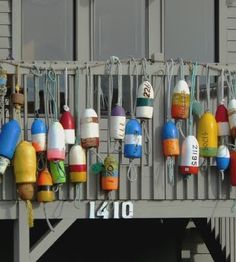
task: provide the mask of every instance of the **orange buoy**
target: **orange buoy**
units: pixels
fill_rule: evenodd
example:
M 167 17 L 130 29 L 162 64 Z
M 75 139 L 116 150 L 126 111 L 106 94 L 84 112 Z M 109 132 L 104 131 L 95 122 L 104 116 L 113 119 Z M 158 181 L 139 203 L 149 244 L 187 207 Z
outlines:
M 101 181 L 101 185 L 103 190 L 117 190 L 118 188 L 118 167 L 118 163 L 116 159 L 112 156 L 107 156 L 104 161 L 104 169 L 102 173 Z
M 46 167 L 45 169 L 40 172 L 38 176 L 37 183 L 37 201 L 40 202 L 50 202 L 54 200 L 55 198 L 55 194 L 53 190 L 53 184 L 51 175 Z
M 174 119 L 187 119 L 189 115 L 190 97 L 190 91 L 187 83 L 185 80 L 181 79 L 182 80 L 179 80 L 174 88 L 173 92 L 172 101 L 171 114 Z

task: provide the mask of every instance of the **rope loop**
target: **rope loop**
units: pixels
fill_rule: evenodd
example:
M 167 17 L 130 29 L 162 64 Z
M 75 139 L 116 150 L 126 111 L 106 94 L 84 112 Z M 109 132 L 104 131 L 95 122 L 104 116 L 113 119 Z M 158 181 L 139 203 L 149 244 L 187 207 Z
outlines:
M 49 219 L 48 219 L 46 211 L 46 207 L 45 203 L 43 203 L 43 207 L 44 213 L 46 220 L 48 226 L 51 231 L 55 232 L 55 230 L 51 224 Z
M 77 183 L 75 187 L 75 192 L 76 190 L 75 194 L 74 205 L 77 209 L 80 209 L 80 193 L 81 189 L 80 191 L 81 187 L 81 183 Z
M 134 159 L 130 159 L 132 160 L 130 161 L 127 173 L 127 177 L 129 181 L 133 182 L 137 180 L 137 174 L 136 169 L 134 163 L 133 164 Z M 134 172 L 134 176 L 132 178 L 131 174 L 131 170 L 133 167 Z

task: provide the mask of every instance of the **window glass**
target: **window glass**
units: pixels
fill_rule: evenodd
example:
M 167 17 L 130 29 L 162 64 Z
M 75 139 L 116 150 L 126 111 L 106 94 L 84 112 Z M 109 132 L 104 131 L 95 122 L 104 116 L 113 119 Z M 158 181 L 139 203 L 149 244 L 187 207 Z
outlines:
M 22 58 L 25 60 L 73 60 L 73 0 L 23 0 L 22 3 Z
M 95 23 L 94 60 L 107 60 L 111 56 L 117 56 L 121 59 L 130 56 L 139 57 L 144 57 L 145 55 L 145 1 L 141 0 L 103 0 L 95 1 Z
M 214 6 L 214 0 L 165 0 L 165 59 L 176 58 L 181 57 L 185 60 L 190 60 L 204 63 L 215 62 L 215 48 L 214 41 L 215 43 Z

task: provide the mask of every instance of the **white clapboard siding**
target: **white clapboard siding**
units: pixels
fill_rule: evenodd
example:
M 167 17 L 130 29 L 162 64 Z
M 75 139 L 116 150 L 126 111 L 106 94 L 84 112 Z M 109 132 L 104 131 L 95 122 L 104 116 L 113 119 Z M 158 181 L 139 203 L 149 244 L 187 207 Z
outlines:
M 12 38 L 11 34 L 12 30 L 11 21 L 12 21 L 11 2 L 10 0 L 0 0 L 0 59 L 4 59 L 8 57 L 11 52 L 11 40 Z

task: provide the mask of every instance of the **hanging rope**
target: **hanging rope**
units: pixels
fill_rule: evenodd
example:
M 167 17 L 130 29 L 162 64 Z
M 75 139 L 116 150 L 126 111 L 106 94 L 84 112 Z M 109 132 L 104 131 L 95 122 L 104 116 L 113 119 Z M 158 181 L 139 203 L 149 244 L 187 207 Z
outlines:
M 168 62 L 166 62 L 166 71 L 168 87 L 167 100 L 167 110 L 166 108 L 167 116 L 167 120 L 170 120 L 172 118 L 171 115 L 170 96 L 171 98 L 171 85 L 173 73 L 174 63 L 173 59 L 171 59 L 171 63 L 170 66 Z
M 49 112 L 50 118 L 56 121 L 58 120 L 58 116 L 56 98 L 56 75 L 55 71 L 51 68 L 46 71 L 46 84 L 47 100 L 47 104 L 49 104 Z
M 192 70 L 191 81 L 190 99 L 190 103 L 189 116 L 189 135 L 192 135 L 193 133 L 193 104 L 195 92 L 196 81 L 196 77 L 197 61 L 193 66 Z
M 69 111 L 68 102 L 68 75 L 67 68 L 65 68 L 64 78 L 65 84 L 65 106 L 64 104 L 63 108 L 65 111 Z
M 128 180 L 132 182 L 137 180 L 137 174 L 135 166 L 133 162 L 134 162 L 134 159 L 130 159 L 129 166 L 127 172 L 127 176 Z M 132 169 L 134 170 L 134 174 L 132 178 L 131 174 L 131 169 Z
M 5 102 L 5 98 L 7 91 L 6 82 L 7 84 L 7 71 L 2 68 L 2 66 L 0 66 L 0 124 L 3 125 L 4 123 L 4 110 Z
M 14 96 L 14 108 L 15 118 L 18 122 L 20 126 L 21 130 L 22 130 L 23 125 L 22 124 L 21 113 L 21 109 L 23 102 L 22 96 L 18 95 L 18 97 L 16 97 L 16 94 L 20 94 L 20 87 L 21 79 L 20 68 L 18 64 L 16 67 L 16 79 L 15 94 L 11 94 Z M 21 132 L 21 138 L 23 141 L 23 132 Z
M 76 183 L 75 188 L 75 194 L 74 205 L 78 210 L 80 207 L 80 193 L 81 189 L 80 191 L 81 187 L 81 183 Z
M 43 205 L 44 215 L 48 226 L 51 231 L 55 232 L 55 231 L 53 227 L 50 222 L 50 221 L 47 216 L 46 210 L 46 206 L 44 202 L 43 201 Z
M 146 58 L 142 58 L 141 62 L 142 64 L 142 69 L 144 80 L 145 82 L 145 80 L 148 81 L 149 81 L 149 78 L 147 72 L 147 62 Z
M 167 79 L 168 88 L 167 101 L 167 110 L 166 108 L 167 114 L 167 121 L 171 120 L 172 119 L 171 114 L 170 98 L 171 94 L 171 83 L 173 74 L 174 62 L 172 58 L 171 61 L 170 66 L 168 62 L 166 63 Z M 167 156 L 166 161 L 167 167 L 167 171 L 168 181 L 173 187 L 174 183 L 174 157 L 172 156 Z
M 80 110 L 80 105 L 78 104 L 75 105 L 76 113 L 76 121 L 77 119 L 76 128 L 76 139 L 75 144 L 80 144 L 81 139 L 80 136 L 80 112 L 79 108 Z M 79 72 L 80 74 L 80 70 L 81 69 L 77 68 L 75 74 L 75 86 L 76 90 L 78 90 L 77 94 L 75 95 L 77 95 L 76 100 L 79 101 L 80 89 L 79 80 L 80 82 L 80 76 Z
M 210 73 L 209 75 L 210 70 L 208 64 L 206 67 L 206 84 L 207 100 L 207 106 L 206 111 L 210 111 Z
M 183 80 L 184 80 L 184 63 L 182 58 L 180 58 L 179 66 L 180 70 L 180 79 Z
M 34 225 L 34 220 L 33 211 L 32 204 L 30 200 L 26 200 L 25 203 L 26 203 L 26 207 L 28 216 L 28 224 L 31 229 Z
M 132 69 L 132 61 L 134 64 L 134 59 L 130 59 L 132 60 L 129 60 L 129 72 L 130 88 L 130 110 L 131 118 L 134 118 L 134 108 L 133 104 L 134 106 L 133 97 L 133 84 Z
M 220 103 L 224 104 L 224 69 L 222 69 L 221 74 L 221 94 Z

